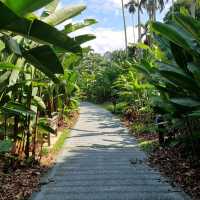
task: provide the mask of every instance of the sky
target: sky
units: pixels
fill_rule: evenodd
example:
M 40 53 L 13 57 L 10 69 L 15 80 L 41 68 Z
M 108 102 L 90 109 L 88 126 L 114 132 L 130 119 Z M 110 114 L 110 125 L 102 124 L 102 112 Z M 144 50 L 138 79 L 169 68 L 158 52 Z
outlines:
M 91 46 L 95 52 L 103 54 L 108 51 L 112 51 L 120 49 L 124 49 L 125 46 L 124 41 L 124 33 L 122 16 L 121 5 L 121 0 L 73 0 L 73 2 L 70 0 L 62 0 L 60 4 L 59 3 L 59 8 L 66 6 L 79 4 L 83 4 L 87 6 L 86 10 L 82 12 L 82 14 L 76 17 L 71 20 L 67 21 L 67 23 L 71 22 L 74 23 L 82 21 L 88 18 L 95 18 L 98 22 L 97 24 L 90 27 L 85 28 L 75 32 L 72 36 L 76 35 L 87 34 L 92 34 L 96 35 L 96 39 L 92 41 L 85 43 L 84 46 Z M 137 27 L 133 28 L 133 24 L 131 18 L 131 16 L 126 9 L 126 12 L 127 29 L 128 39 L 128 43 L 134 43 L 133 30 L 134 30 L 137 39 Z M 157 12 L 157 19 L 161 22 L 163 17 L 168 10 L 170 6 L 170 0 L 166 5 L 162 13 Z M 147 14 L 143 11 L 142 20 L 144 23 L 147 19 Z M 135 24 L 137 24 L 137 14 L 134 17 Z M 124 0 L 126 4 L 127 0 Z

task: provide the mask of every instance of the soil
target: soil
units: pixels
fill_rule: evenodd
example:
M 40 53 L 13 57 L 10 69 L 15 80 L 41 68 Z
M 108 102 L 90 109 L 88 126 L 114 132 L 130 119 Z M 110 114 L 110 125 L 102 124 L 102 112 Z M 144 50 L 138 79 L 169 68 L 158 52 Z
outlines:
M 157 148 L 150 154 L 149 159 L 149 163 L 153 166 L 154 166 L 158 167 L 163 174 L 168 177 L 169 177 L 172 182 L 172 184 L 176 184 L 179 186 L 195 200 L 200 200 L 200 164 L 198 159 L 198 161 L 193 157 L 188 158 L 183 155 L 182 152 L 188 151 L 187 150 L 183 145 L 179 145 L 174 147 Z
M 176 144 L 178 145 L 161 147 L 159 145 L 155 145 L 154 151 L 150 152 L 148 162 L 150 166 L 154 167 L 159 169 L 161 173 L 162 174 L 167 177 L 168 177 L 171 182 L 172 185 L 178 186 L 184 190 L 193 200 L 200 200 L 200 159 L 190 155 L 189 157 L 187 153 L 188 151 L 187 147 L 182 144 Z M 158 141 L 158 135 L 154 133 L 139 133 L 141 134 L 134 135 L 137 139 L 139 141 Z M 129 127 L 131 126 L 131 122 L 125 122 L 124 124 Z
M 37 191 L 40 185 L 40 179 L 54 164 L 55 159 L 57 154 L 47 154 L 49 155 L 43 157 L 40 163 L 41 164 L 37 164 L 30 166 L 21 166 L 17 169 L 14 171 L 8 171 L 6 174 L 4 171 L 5 162 L 1 158 L 0 161 L 0 200 L 24 200 L 29 198 L 34 191 Z M 73 112 L 75 113 L 71 114 L 67 123 L 59 123 L 61 124 L 59 128 L 60 130 L 73 127 L 77 120 L 79 115 L 78 112 Z

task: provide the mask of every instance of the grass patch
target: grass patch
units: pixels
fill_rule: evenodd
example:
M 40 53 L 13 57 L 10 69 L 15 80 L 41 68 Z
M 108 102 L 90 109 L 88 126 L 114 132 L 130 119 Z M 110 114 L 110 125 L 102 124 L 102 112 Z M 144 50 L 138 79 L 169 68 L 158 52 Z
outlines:
M 101 107 L 111 112 L 113 112 L 114 108 L 113 109 L 113 104 L 110 102 L 105 102 L 102 104 L 100 104 Z
M 122 115 L 124 111 L 125 107 L 126 109 L 127 103 L 123 102 L 121 102 L 116 104 L 116 108 L 115 113 L 114 112 L 114 107 L 112 103 L 110 102 L 106 102 L 102 104 L 100 104 L 101 107 L 113 113 L 117 115 Z
M 44 147 L 42 150 L 42 155 L 44 156 L 48 156 L 50 154 L 57 154 L 62 148 L 65 142 L 65 141 L 69 136 L 69 130 L 62 130 L 62 132 L 59 137 L 55 144 L 54 144 L 52 148 L 50 148 Z
M 148 153 L 149 153 L 155 149 L 156 146 L 157 148 L 158 144 L 157 140 L 146 140 L 144 141 L 140 141 L 139 143 L 139 147 L 144 151 Z
M 134 122 L 131 127 L 131 131 L 135 134 L 138 135 L 142 133 L 148 133 L 146 134 L 151 133 L 155 133 L 157 129 L 156 125 L 153 123 L 148 123 L 138 122 Z
M 48 156 L 49 152 L 49 149 L 47 147 L 43 147 L 42 150 L 42 156 Z
M 69 130 L 62 130 L 62 132 L 60 136 L 56 142 L 50 150 L 50 153 L 55 154 L 59 152 L 63 146 L 65 142 L 65 141 L 69 136 Z

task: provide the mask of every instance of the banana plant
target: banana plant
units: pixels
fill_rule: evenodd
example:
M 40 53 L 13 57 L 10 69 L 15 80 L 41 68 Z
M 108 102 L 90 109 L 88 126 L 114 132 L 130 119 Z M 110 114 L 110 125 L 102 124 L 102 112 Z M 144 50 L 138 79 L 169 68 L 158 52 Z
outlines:
M 75 37 L 70 37 L 69 34 L 76 30 L 96 23 L 95 19 L 85 20 L 83 24 L 70 24 L 70 28 L 62 30 L 57 30 L 57 25 L 81 13 L 86 7 L 83 5 L 78 5 L 57 10 L 59 0 L 42 0 L 36 1 L 28 0 L 19 0 L 18 2 L 11 0 L 2 0 L 0 3 L 0 16 L 2 20 L 0 22 L 0 98 L 0 114 L 4 121 L 1 125 L 5 131 L 4 140 L 11 138 L 14 145 L 12 152 L 16 154 L 24 154 L 27 159 L 30 155 L 30 150 L 32 146 L 32 155 L 34 159 L 36 155 L 36 146 L 41 133 L 53 133 L 54 131 L 48 124 L 48 117 L 51 117 L 54 111 L 63 114 L 64 110 L 60 110 L 59 104 L 63 108 L 71 109 L 71 104 L 75 105 L 78 93 L 78 88 L 76 85 L 77 76 L 72 72 L 68 72 L 70 67 L 77 64 L 81 58 L 82 54 L 81 44 L 95 38 L 93 35 L 83 35 Z M 35 11 L 45 6 L 44 13 L 40 16 L 35 15 Z M 11 125 L 13 126 L 13 130 L 8 129 L 8 120 L 11 121 Z

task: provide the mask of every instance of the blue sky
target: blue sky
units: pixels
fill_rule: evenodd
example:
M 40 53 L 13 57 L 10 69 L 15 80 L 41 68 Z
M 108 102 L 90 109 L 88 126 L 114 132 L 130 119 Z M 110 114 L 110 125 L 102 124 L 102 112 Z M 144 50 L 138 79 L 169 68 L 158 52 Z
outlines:
M 91 46 L 96 52 L 103 53 L 107 51 L 112 51 L 118 49 L 123 49 L 124 47 L 123 23 L 122 19 L 121 8 L 121 0 L 73 0 L 73 2 L 70 0 L 62 0 L 59 6 L 62 7 L 66 5 L 86 4 L 87 8 L 81 15 L 71 20 L 73 23 L 89 18 L 95 18 L 99 23 L 91 27 L 86 28 L 77 32 L 77 36 L 79 34 L 91 33 L 96 35 L 97 39 L 93 41 L 86 44 Z M 131 18 L 126 10 L 127 27 L 128 37 L 129 42 L 133 42 L 133 28 Z M 170 4 L 169 2 L 164 10 L 161 14 L 158 12 L 157 17 L 160 22 L 168 9 L 169 9 Z M 148 19 L 145 11 L 142 16 L 142 21 L 144 22 Z M 137 38 L 137 30 L 135 27 L 135 33 Z M 135 22 L 137 17 L 135 16 Z

